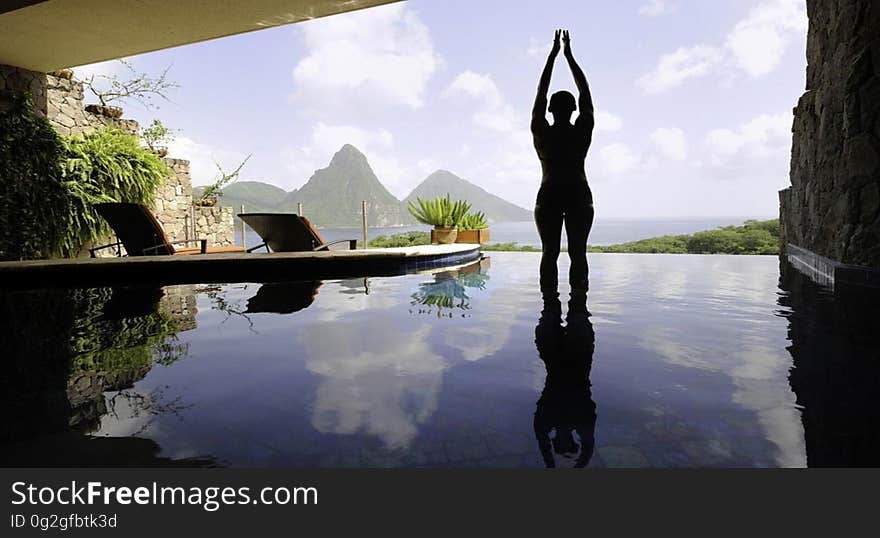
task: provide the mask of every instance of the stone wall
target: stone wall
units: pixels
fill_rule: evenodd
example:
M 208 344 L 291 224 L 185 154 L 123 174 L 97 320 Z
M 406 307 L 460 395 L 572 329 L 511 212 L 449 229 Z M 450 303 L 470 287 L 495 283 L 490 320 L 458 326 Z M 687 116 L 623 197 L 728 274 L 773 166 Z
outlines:
M 63 135 L 83 135 L 105 126 L 113 126 L 137 135 L 140 126 L 135 120 L 120 118 L 112 119 L 102 115 L 93 113 L 85 109 L 84 96 L 84 91 L 82 83 L 76 80 L 62 78 L 51 75 L 45 75 L 47 83 L 46 90 L 46 105 L 45 114 L 58 132 Z
M 234 232 L 234 216 L 232 207 L 225 207 L 218 206 L 214 207 L 194 207 L 195 237 L 208 240 L 208 245 L 219 246 L 233 246 L 235 237 Z
M 187 239 L 192 233 L 189 223 L 190 215 L 190 207 L 192 203 L 192 191 L 189 167 L 189 161 L 179 159 L 165 158 L 164 161 L 171 171 L 171 175 L 157 191 L 152 210 L 171 241 Z
M 5 65 L 0 65 L 0 102 L 11 92 L 30 92 L 36 111 L 46 117 L 59 133 L 66 136 L 87 134 L 102 126 L 112 125 L 135 134 L 139 131 L 137 121 L 121 118 L 113 119 L 85 110 L 83 83 L 76 80 L 60 77 L 50 74 L 40 73 Z
M 808 64 L 806 93 L 801 97 L 795 111 L 791 168 L 791 187 L 780 192 L 780 212 L 784 240 L 834 260 L 849 264 L 880 267 L 880 127 L 880 3 L 875 0 L 806 0 L 810 22 L 807 47 Z
M 11 94 L 27 92 L 31 94 L 35 109 L 45 116 L 47 107 L 47 79 L 48 75 L 27 70 L 11 66 L 0 64 L 0 108 L 8 102 L 8 98 Z

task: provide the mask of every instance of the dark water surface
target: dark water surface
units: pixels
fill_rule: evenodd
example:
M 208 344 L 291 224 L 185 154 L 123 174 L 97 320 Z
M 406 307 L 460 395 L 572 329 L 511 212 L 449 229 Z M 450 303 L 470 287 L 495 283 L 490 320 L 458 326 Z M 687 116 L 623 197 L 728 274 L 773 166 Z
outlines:
M 835 296 L 784 270 L 781 280 L 778 259 L 771 257 L 639 255 L 591 255 L 590 317 L 569 313 L 564 294 L 561 314 L 543 303 L 536 287 L 538 256 L 527 253 L 493 253 L 489 261 L 455 270 L 388 278 L 270 284 L 239 284 L 24 292 L 1 295 L 5 381 L 0 382 L 4 419 L 0 439 L 3 466 L 84 466 L 149 465 L 287 467 L 500 466 L 680 467 L 871 466 L 880 464 L 880 421 L 875 398 L 880 385 L 875 301 L 860 294 Z

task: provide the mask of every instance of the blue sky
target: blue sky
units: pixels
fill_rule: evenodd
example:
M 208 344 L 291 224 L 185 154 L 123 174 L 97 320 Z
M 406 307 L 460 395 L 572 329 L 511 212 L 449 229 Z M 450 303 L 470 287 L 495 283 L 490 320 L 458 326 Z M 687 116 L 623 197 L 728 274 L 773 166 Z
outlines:
M 136 69 L 155 74 L 171 64 L 169 76 L 181 85 L 157 111 L 127 104 L 126 115 L 147 124 L 155 117 L 178 131 L 171 156 L 190 159 L 196 185 L 213 180 L 215 159 L 230 168 L 252 153 L 241 178 L 265 181 L 289 189 L 300 186 L 346 142 L 364 150 L 381 181 L 400 198 L 436 169 L 447 169 L 526 208 L 531 207 L 540 181 L 540 167 L 531 144 L 528 119 L 538 78 L 556 27 L 570 29 L 574 52 L 592 84 L 598 122 L 586 168 L 600 218 L 776 215 L 778 190 L 788 185 L 792 110 L 804 88 L 807 19 L 803 0 L 623 0 L 616 2 L 573 0 L 512 1 L 490 0 L 411 0 L 397 4 L 131 57 Z M 551 89 L 574 88 L 564 61 L 557 62 Z M 112 62 L 76 69 L 78 76 L 119 70 Z

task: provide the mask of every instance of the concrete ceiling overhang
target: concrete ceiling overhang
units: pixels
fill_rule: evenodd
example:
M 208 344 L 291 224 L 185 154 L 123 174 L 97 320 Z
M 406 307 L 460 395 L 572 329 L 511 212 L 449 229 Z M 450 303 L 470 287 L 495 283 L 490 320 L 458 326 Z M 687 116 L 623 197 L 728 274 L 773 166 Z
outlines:
M 208 40 L 400 1 L 397 0 L 0 0 L 0 63 L 45 72 Z

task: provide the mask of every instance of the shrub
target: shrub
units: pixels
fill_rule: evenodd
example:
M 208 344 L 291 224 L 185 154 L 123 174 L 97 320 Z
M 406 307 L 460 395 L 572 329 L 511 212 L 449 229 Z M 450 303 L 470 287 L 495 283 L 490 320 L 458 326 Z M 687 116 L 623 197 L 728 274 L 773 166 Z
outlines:
M 108 231 L 105 223 L 93 209 L 93 204 L 103 202 L 126 202 L 150 205 L 158 188 L 169 172 L 163 161 L 150 150 L 141 146 L 135 136 L 116 129 L 103 129 L 83 137 L 76 136 L 63 139 L 66 153 L 62 168 L 62 181 L 69 197 L 69 212 L 64 220 L 66 225 L 60 239 L 61 254 L 76 255 L 83 245 L 92 242 L 105 235 Z
M 0 208 L 0 260 L 14 260 L 47 257 L 58 253 L 66 219 L 69 212 L 69 199 L 60 179 L 64 147 L 61 139 L 45 118 L 34 112 L 30 98 L 27 94 L 13 95 L 11 105 L 0 113 Z
M 414 231 L 405 233 L 388 236 L 379 236 L 369 241 L 369 246 L 380 248 L 405 247 L 410 246 L 426 245 L 431 243 L 429 232 Z

